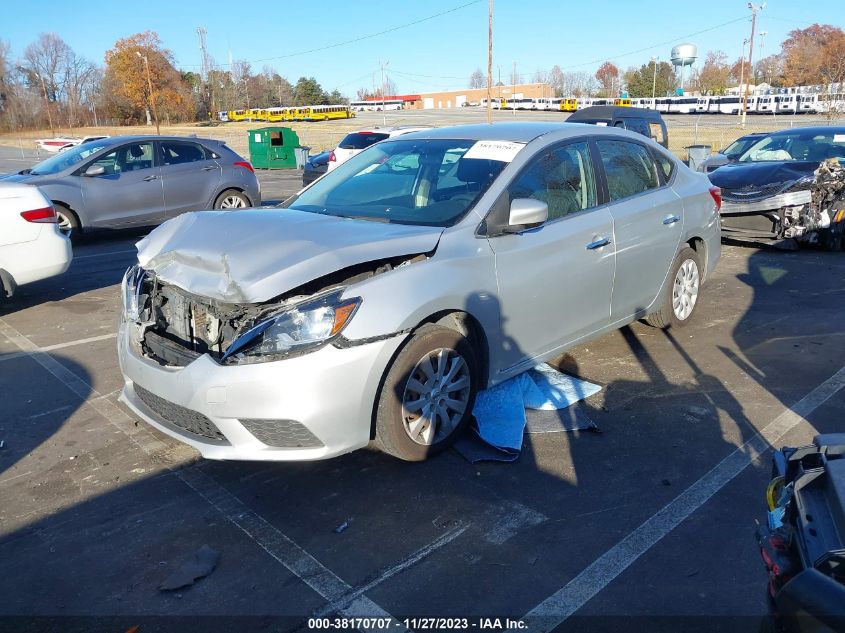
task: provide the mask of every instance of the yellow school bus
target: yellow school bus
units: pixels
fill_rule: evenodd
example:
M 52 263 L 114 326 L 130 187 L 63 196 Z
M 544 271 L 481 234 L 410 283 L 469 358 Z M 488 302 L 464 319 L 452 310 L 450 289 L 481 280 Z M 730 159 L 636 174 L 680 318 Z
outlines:
M 577 110 L 577 99 L 573 98 L 560 99 L 560 111 L 573 112 Z
M 244 110 L 237 110 L 233 111 L 227 111 L 228 120 L 233 122 L 242 121 L 246 120 L 246 116 Z
M 346 119 L 354 117 L 349 106 L 343 105 L 319 105 L 317 106 L 308 106 L 300 109 L 301 120 L 310 121 L 316 121 L 340 119 Z
M 614 99 L 614 105 L 616 106 L 631 107 L 632 103 L 630 98 L 616 98 L 618 99 Z

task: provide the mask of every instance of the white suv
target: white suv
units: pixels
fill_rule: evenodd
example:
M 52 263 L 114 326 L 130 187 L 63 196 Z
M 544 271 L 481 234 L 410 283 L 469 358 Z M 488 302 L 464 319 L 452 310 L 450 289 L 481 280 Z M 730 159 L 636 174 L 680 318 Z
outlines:
M 387 138 L 393 137 L 412 132 L 428 129 L 428 126 L 393 126 L 395 127 L 374 128 L 370 130 L 362 130 L 349 133 L 330 154 L 328 161 L 328 171 L 331 171 L 341 164 L 368 147 Z

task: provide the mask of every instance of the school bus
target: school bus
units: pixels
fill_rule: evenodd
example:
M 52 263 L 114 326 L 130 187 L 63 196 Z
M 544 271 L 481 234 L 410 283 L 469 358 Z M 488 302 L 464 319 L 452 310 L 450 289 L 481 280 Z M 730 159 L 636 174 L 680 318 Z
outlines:
M 616 98 L 618 99 L 614 99 L 614 105 L 616 106 L 631 107 L 632 103 L 630 98 Z
M 228 111 L 227 113 L 229 121 L 234 121 L 234 122 L 246 120 L 245 110 L 236 110 L 234 111 Z
M 577 110 L 577 99 L 571 98 L 565 99 L 560 99 L 560 111 L 573 112 Z
M 309 121 L 315 121 L 339 119 L 347 119 L 356 116 L 351 111 L 350 107 L 345 105 L 319 105 L 301 108 L 299 113 L 302 120 Z

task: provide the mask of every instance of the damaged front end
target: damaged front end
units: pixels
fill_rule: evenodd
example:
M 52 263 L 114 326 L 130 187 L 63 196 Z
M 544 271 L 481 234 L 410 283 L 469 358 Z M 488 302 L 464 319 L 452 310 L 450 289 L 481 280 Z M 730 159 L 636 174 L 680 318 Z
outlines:
M 155 273 L 136 265 L 128 270 L 123 280 L 124 319 L 133 352 L 166 367 L 185 367 L 206 353 L 220 365 L 247 364 L 280 360 L 313 351 L 327 344 L 349 345 L 348 341 L 340 340 L 342 331 L 355 314 L 363 300 L 359 297 L 342 298 L 343 292 L 350 285 L 414 262 L 427 259 L 426 253 L 360 264 L 331 274 L 292 290 L 270 301 L 258 303 L 231 303 L 196 295 L 160 279 Z
M 721 215 L 723 236 L 732 239 L 770 242 L 785 248 L 795 248 L 799 244 L 818 244 L 833 250 L 841 250 L 845 230 L 845 169 L 836 158 L 824 161 L 812 173 L 790 181 L 761 186 L 722 187 L 722 200 Z

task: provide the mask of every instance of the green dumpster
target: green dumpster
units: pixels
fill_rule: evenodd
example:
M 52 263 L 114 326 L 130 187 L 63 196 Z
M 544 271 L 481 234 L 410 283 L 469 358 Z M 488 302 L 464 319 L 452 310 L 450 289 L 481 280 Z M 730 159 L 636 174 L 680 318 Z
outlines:
M 300 146 L 300 142 L 297 134 L 292 129 L 285 127 L 269 126 L 248 131 L 250 160 L 253 166 L 262 169 L 297 169 L 296 151 Z

